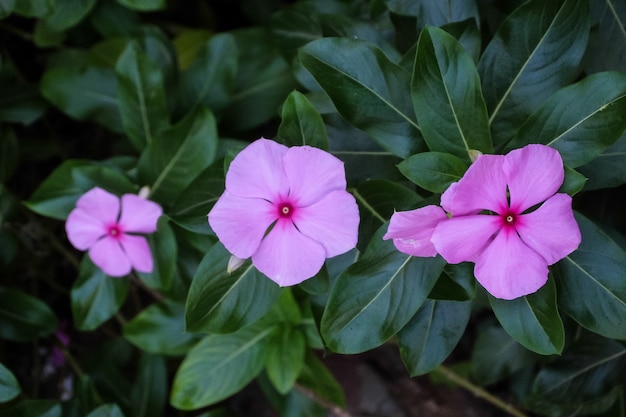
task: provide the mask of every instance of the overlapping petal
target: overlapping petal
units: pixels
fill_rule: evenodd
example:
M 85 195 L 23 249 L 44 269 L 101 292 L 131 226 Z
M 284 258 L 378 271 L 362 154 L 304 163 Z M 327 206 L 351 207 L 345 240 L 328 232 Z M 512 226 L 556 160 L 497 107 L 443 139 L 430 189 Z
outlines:
M 295 285 L 315 275 L 323 266 L 326 256 L 326 250 L 321 244 L 299 232 L 289 219 L 281 219 L 263 240 L 258 249 L 252 256 L 253 265 L 260 271 L 281 286 Z
M 359 213 L 357 204 L 353 196 L 344 190 L 339 191 L 332 191 L 315 203 L 309 206 L 299 208 L 292 219 L 300 232 L 324 246 L 326 253 L 326 257 L 333 257 L 348 251 L 356 246 L 358 237 Z
M 259 198 L 244 198 L 225 191 L 215 204 L 208 216 L 209 224 L 229 252 L 242 259 L 247 259 L 257 250 L 267 230 L 277 218 L 276 206 L 266 200 Z
M 142 236 L 124 235 L 119 241 L 125 254 L 128 258 L 132 267 L 139 272 L 148 273 L 152 272 L 153 268 L 153 259 L 149 244 L 146 238 Z
M 101 238 L 106 235 L 107 231 L 106 226 L 100 219 L 95 218 L 88 212 L 82 209 L 78 208 L 72 211 L 69 215 L 65 225 L 67 237 L 71 244 L 76 248 L 83 251 L 87 250 L 97 242 Z
M 487 215 L 466 215 L 468 216 L 455 217 L 443 222 L 439 223 L 433 232 L 432 241 L 438 253 L 448 262 L 454 264 L 466 261 L 476 262 L 481 253 L 490 242 L 494 236 L 501 229 L 501 221 L 499 216 Z
M 577 249 L 581 241 L 580 231 L 573 215 L 572 204 L 572 199 L 569 195 L 559 193 L 548 199 L 535 211 L 519 217 L 516 228 L 523 242 L 539 254 L 551 265 L 555 263 Z
M 442 221 L 447 220 L 447 216 L 444 210 L 437 206 L 431 205 L 414 210 L 403 212 L 396 212 L 392 215 L 387 232 L 383 237 L 384 240 L 393 239 L 394 246 L 400 251 L 410 255 L 424 257 L 433 257 L 438 254 L 431 240 L 432 235 L 436 226 Z
M 120 201 L 118 197 L 98 187 L 95 187 L 88 191 L 77 200 L 76 207 L 91 215 L 95 219 L 104 224 L 112 224 L 117 222 L 120 209 Z
M 118 277 L 124 276 L 131 272 L 131 264 L 129 260 L 117 240 L 109 237 L 105 237 L 94 244 L 89 251 L 89 255 L 94 264 L 109 276 Z
M 121 213 L 119 223 L 125 232 L 144 233 L 154 233 L 157 229 L 157 222 L 162 213 L 162 209 L 158 204 L 133 194 L 126 194 L 121 197 Z

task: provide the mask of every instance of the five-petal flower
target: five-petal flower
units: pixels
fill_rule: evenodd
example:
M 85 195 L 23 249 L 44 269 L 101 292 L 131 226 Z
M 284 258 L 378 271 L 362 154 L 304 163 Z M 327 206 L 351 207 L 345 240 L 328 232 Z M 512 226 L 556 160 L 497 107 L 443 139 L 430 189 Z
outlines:
M 155 232 L 157 228 L 157 222 L 162 213 L 161 207 L 156 203 L 145 199 L 133 194 L 125 194 L 120 198 L 96 186 L 79 198 L 74 209 L 69 215 L 65 225 L 68 238 L 72 245 L 82 251 L 89 250 L 89 256 L 94 263 L 108 275 L 116 277 L 120 277 L 129 274 L 132 268 L 140 272 L 150 273 L 153 268 L 153 258 L 146 238 L 136 234 L 147 234 Z
M 323 266 L 325 259 L 347 252 L 356 246 L 359 220 L 358 208 L 354 197 L 346 191 L 345 171 L 341 161 L 328 153 L 319 149 L 307 146 L 288 147 L 261 137 L 239 153 L 231 163 L 226 176 L 226 189 L 208 215 L 209 224 L 229 252 L 241 259 L 251 258 L 256 268 L 281 286 L 295 285 L 315 275 Z

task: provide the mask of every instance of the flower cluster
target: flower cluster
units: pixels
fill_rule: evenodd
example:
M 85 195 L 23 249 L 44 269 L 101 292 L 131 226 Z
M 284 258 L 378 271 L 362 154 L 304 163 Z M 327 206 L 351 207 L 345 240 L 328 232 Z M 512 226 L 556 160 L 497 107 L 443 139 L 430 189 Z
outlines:
M 535 292 L 544 285 L 548 277 L 548 267 L 574 251 L 580 245 L 581 235 L 573 214 L 570 195 L 557 192 L 564 180 L 563 162 L 557 151 L 545 145 L 529 145 L 504 155 L 481 155 L 470 167 L 464 176 L 445 191 L 441 198 L 441 207 L 429 206 L 411 211 L 394 213 L 384 239 L 392 239 L 397 249 L 413 256 L 431 257 L 439 254 L 448 262 L 454 264 L 466 261 L 475 263 L 474 274 L 483 287 L 496 298 L 512 299 Z

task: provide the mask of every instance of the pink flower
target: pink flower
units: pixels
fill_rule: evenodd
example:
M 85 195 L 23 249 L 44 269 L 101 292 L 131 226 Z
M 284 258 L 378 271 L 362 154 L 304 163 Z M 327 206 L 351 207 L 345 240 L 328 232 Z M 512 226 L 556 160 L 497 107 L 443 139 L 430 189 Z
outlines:
M 76 204 L 76 208 L 69 214 L 66 224 L 66 230 L 68 238 L 72 245 L 82 251 L 89 250 L 89 255 L 94 264 L 104 271 L 107 275 L 119 277 L 129 274 L 132 268 L 140 272 L 151 272 L 153 268 L 153 258 L 146 238 L 136 233 L 146 234 L 155 232 L 158 218 L 162 215 L 162 208 L 157 204 L 133 194 L 125 194 L 120 198 L 96 186 L 79 198 Z
M 546 283 L 548 275 L 548 267 L 574 251 L 580 245 L 581 235 L 571 207 L 572 199 L 568 194 L 556 193 L 565 178 L 562 159 L 556 150 L 544 145 L 529 145 L 505 155 L 481 155 L 470 167 L 464 176 L 445 191 L 441 198 L 442 209 L 436 206 L 429 206 L 408 212 L 398 212 L 393 215 L 385 239 L 392 239 L 399 251 L 416 256 L 435 256 L 438 252 L 447 262 L 455 264 L 466 261 L 475 262 L 474 274 L 483 287 L 496 298 L 512 299 L 535 292 Z
M 226 190 L 208 215 L 209 224 L 225 247 L 235 256 L 242 259 L 250 258 L 257 269 L 281 286 L 295 285 L 315 275 L 322 267 L 326 259 L 346 252 L 355 247 L 358 235 L 359 214 L 355 198 L 346 191 L 346 182 L 343 163 L 325 151 L 307 146 L 288 147 L 261 137 L 239 153 L 232 162 L 226 176 Z

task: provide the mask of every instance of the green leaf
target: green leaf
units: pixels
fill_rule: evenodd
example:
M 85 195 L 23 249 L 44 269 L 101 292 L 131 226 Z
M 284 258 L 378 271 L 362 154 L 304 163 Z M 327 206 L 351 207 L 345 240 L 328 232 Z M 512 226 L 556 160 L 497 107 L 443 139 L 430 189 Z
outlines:
M 126 7 L 133 10 L 142 11 L 154 11 L 164 9 L 166 5 L 166 0 L 117 0 L 117 2 Z
M 16 0 L 1 0 L 0 3 L 0 19 L 6 18 L 8 16 L 12 13 L 15 6 Z
M 518 134 L 508 148 L 522 147 L 528 143 L 542 143 L 559 150 L 565 164 L 574 168 L 592 160 L 620 138 L 626 127 L 626 74 L 614 72 L 607 72 L 589 76 L 577 83 L 562 89 L 549 98 L 522 126 Z
M 589 220 L 576 212 L 575 218 L 580 228 L 582 241 L 578 249 L 557 264 L 557 275 L 558 301 L 559 307 L 585 328 L 606 337 L 618 339 L 626 339 L 626 282 L 622 277 L 622 271 L 626 270 L 626 253 L 606 234 Z
M 465 49 L 466 53 L 471 57 L 474 62 L 478 62 L 482 47 L 480 29 L 479 29 L 477 20 L 473 18 L 470 18 L 463 21 L 449 23 L 441 27 L 444 30 L 456 38 L 461 46 Z
M 165 95 L 163 75 L 160 69 L 153 63 L 149 57 L 142 52 L 137 42 L 132 41 L 128 44 L 119 58 L 115 69 L 117 78 L 117 91 L 119 103 L 119 108 L 124 128 L 131 142 L 137 150 L 141 150 L 147 145 L 151 145 L 159 133 L 169 126 L 169 117 Z
M 150 287 L 166 293 L 171 287 L 176 271 L 176 262 L 178 258 L 178 251 L 176 238 L 169 223 L 169 219 L 162 215 L 157 224 L 157 232 L 146 236 L 149 243 L 154 262 L 154 267 L 152 273 L 146 273 L 136 272 L 140 279 Z
M 65 220 L 75 205 L 78 198 L 94 187 L 98 186 L 118 195 L 135 192 L 135 188 L 126 176 L 118 170 L 102 164 L 81 160 L 68 160 L 59 165 L 39 186 L 28 200 L 23 203 L 31 210 L 39 214 L 61 220 Z
M 329 348 L 337 353 L 358 353 L 372 349 L 384 343 L 406 325 L 425 300 L 443 269 L 445 263 L 440 257 L 432 258 L 413 257 L 399 252 L 390 240 L 382 241 L 382 234 L 388 228 L 386 223 L 379 230 L 361 258 L 342 273 L 332 289 L 321 322 L 321 333 Z
M 414 109 L 423 137 L 431 151 L 450 153 L 466 161 L 470 161 L 470 152 L 476 150 L 487 153 L 493 150 L 491 142 L 487 112 L 481 90 L 480 81 L 474 62 L 452 35 L 438 28 L 426 27 L 419 36 L 411 87 Z
M 591 1 L 592 28 L 583 64 L 584 68 L 587 73 L 592 73 L 609 70 L 626 71 L 626 6 L 623 2 L 612 0 L 607 0 L 603 1 Z M 610 53 L 606 53 L 608 44 L 610 47 Z
M 293 91 L 284 102 L 281 112 L 282 121 L 278 129 L 278 136 L 286 146 L 307 145 L 328 150 L 328 138 L 324 121 L 313 105 L 309 101 L 306 96 L 297 91 Z
M 213 35 L 213 33 L 206 29 L 187 29 L 176 35 L 173 41 L 177 53 L 179 69 L 184 71 L 188 69 L 195 61 L 199 52 L 206 44 Z
M 0 404 L 11 400 L 19 395 L 21 391 L 21 388 L 17 380 L 11 371 L 4 366 L 4 365 L 0 363 Z
M 124 417 L 124 415 L 120 409 L 117 404 L 103 404 L 89 413 L 86 417 Z
M 588 0 L 531 0 L 518 8 L 504 21 L 495 36 L 487 46 L 478 65 L 484 95 L 490 117 L 494 145 L 499 146 L 512 138 L 525 119 L 539 107 L 550 95 L 571 82 L 577 74 L 579 64 L 586 47 L 590 25 Z
M 407 324 L 398 334 L 399 349 L 404 363 L 412 377 L 428 373 L 443 362 L 447 358 L 459 341 L 464 332 L 470 317 L 471 309 L 471 302 L 465 302 L 434 300 L 427 300 Z
M 435 193 L 442 193 L 448 188 L 450 184 L 459 180 L 464 174 L 468 167 L 467 162 L 455 156 L 448 153 L 434 152 L 424 152 L 412 156 L 401 162 L 398 166 L 400 172 L 415 184 L 428 191 Z
M 551 278 L 544 286 L 535 293 L 511 300 L 501 300 L 489 295 L 489 301 L 496 316 L 503 327 L 515 340 L 528 349 L 537 353 L 545 355 L 562 353 L 565 341 L 565 331 L 557 308 L 556 297 L 556 288 Z
M 310 389 L 321 398 L 328 400 L 328 401 L 341 407 L 345 407 L 346 402 L 342 387 L 331 373 L 311 350 L 307 350 L 305 357 L 305 362 L 297 382 L 301 385 Z
M 290 325 L 282 325 L 270 341 L 269 351 L 266 364 L 266 369 L 268 377 L 278 392 L 284 395 L 291 390 L 303 367 L 306 350 L 306 342 L 304 334 L 299 330 Z
M 62 417 L 62 409 L 60 403 L 52 400 L 24 400 L 9 408 L 0 411 L 0 417 Z
M 58 1 L 55 2 L 55 7 L 54 12 L 50 15 L 46 16 L 45 21 L 46 26 L 55 31 L 62 32 L 76 25 L 87 16 L 96 4 L 96 0 L 88 0 Z
M 236 331 L 257 320 L 269 311 L 281 293 L 281 288 L 268 278 L 262 274 L 248 262 L 229 274 L 227 270 L 230 254 L 221 243 L 216 243 L 207 253 L 198 267 L 189 291 L 186 306 L 186 330 L 193 332 L 211 332 L 228 333 Z
M 18 341 L 28 341 L 51 334 L 57 327 L 57 319 L 53 311 L 43 302 L 19 290 L 10 288 L 0 287 L 0 338 Z
M 166 206 L 171 204 L 190 183 L 205 169 L 214 161 L 217 148 L 217 133 L 215 120 L 211 112 L 203 106 L 192 112 L 176 125 L 161 132 L 146 148 L 140 158 L 138 165 L 138 175 L 141 182 L 150 185 L 152 198 Z
M 558 192 L 562 193 L 566 193 L 573 196 L 579 192 L 584 188 L 587 181 L 587 177 L 586 176 L 567 166 L 564 166 L 565 172 L 564 181 L 560 188 L 559 188 Z
M 330 97 L 340 114 L 353 125 L 366 132 L 384 148 L 401 157 L 406 157 L 424 148 L 415 118 L 409 90 L 410 80 L 407 72 L 389 60 L 380 49 L 366 42 L 342 38 L 324 38 L 309 43 L 300 50 L 299 57 L 305 68 L 309 71 Z
M 91 375 L 84 374 L 78 378 L 73 386 L 73 396 L 63 404 L 63 413 L 64 417 L 81 417 L 87 415 L 92 410 L 96 408 L 102 401 L 99 393 L 98 393 Z
M 468 262 L 464 262 L 459 264 L 449 264 L 444 267 L 443 274 L 440 276 L 428 297 L 435 300 L 462 301 L 472 300 L 476 294 L 476 280 L 474 276 L 474 264 Z
M 620 139 L 590 162 L 578 168 L 578 170 L 581 174 L 586 176 L 588 180 L 585 185 L 585 190 L 590 190 L 615 187 L 620 185 L 626 183 L 626 164 L 624 164 L 624 158 L 626 155 L 626 135 L 622 135 Z
M 444 2 L 424 0 L 384 0 L 388 9 L 394 13 L 409 16 L 414 16 L 418 18 L 418 27 L 422 28 L 427 25 L 436 26 L 441 26 L 453 22 L 457 22 L 466 20 L 470 18 L 478 18 L 478 8 L 475 0 L 453 0 Z
M 168 392 L 167 385 L 167 370 L 165 361 L 162 357 L 148 353 L 144 353 L 139 359 L 137 375 L 131 394 L 131 415 L 134 417 L 161 417 L 163 413 Z
M 117 132 L 123 131 L 117 96 L 117 82 L 113 70 L 109 68 L 89 67 L 85 68 L 65 67 L 49 69 L 43 75 L 40 86 L 41 94 L 54 105 L 69 116 L 82 121 L 87 120 L 94 121 L 111 130 Z
M 186 354 L 193 345 L 199 340 L 198 336 L 185 332 L 184 318 L 185 308 L 183 304 L 172 301 L 164 301 L 164 302 L 152 305 L 142 311 L 124 326 L 124 337 L 130 342 L 144 351 L 156 354 L 179 356 Z
M 44 17 L 52 13 L 56 7 L 56 0 L 16 0 L 14 7 L 14 12 L 21 15 L 28 17 L 38 17 L 36 18 Z
M 39 94 L 39 90 L 36 86 L 12 83 L 14 84 L 2 85 L 3 94 L 0 98 L 0 121 L 19 123 L 26 125 L 30 125 L 42 116 L 48 106 Z
M 112 316 L 117 312 L 125 300 L 129 289 L 129 283 L 126 279 L 109 277 L 101 270 L 93 264 L 86 254 L 81 263 L 79 275 L 72 287 L 71 294 L 71 306 L 75 324 L 78 329 L 87 331 L 93 330 Z
M 179 409 L 186 410 L 196 409 L 214 404 L 239 391 L 260 373 L 266 361 L 269 346 L 268 339 L 275 331 L 275 327 L 268 327 L 266 323 L 261 321 L 230 334 L 213 334 L 206 337 L 191 350 L 180 366 L 175 376 L 170 399 L 171 405 Z

